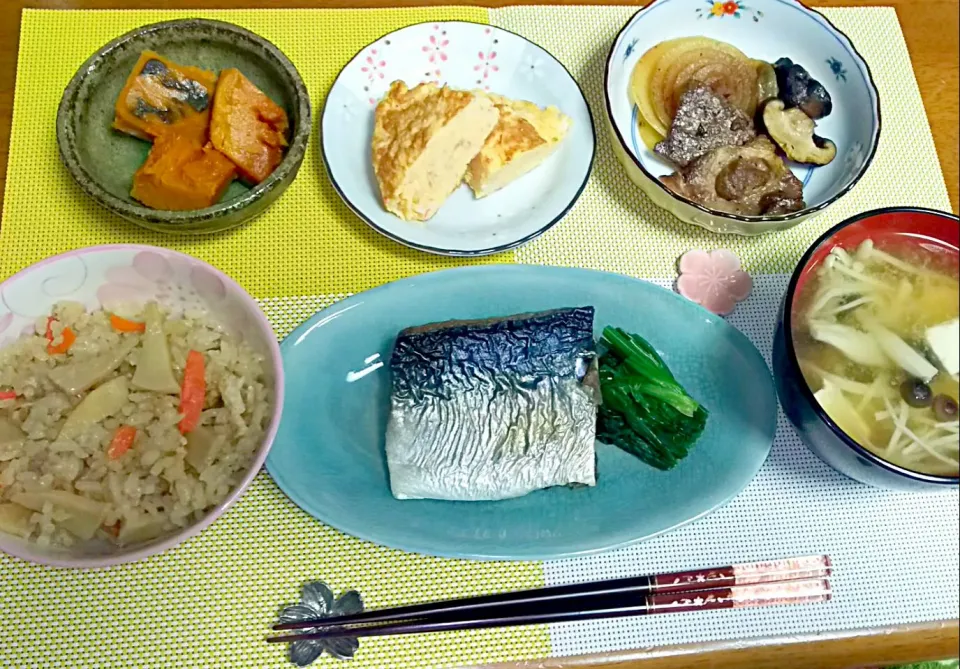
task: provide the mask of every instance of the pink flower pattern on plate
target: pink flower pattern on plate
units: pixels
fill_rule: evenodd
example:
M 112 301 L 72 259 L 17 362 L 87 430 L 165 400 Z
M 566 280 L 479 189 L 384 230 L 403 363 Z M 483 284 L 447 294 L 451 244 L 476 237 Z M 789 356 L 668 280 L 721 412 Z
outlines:
M 498 39 L 492 39 L 491 47 L 487 50 L 478 52 L 479 63 L 473 68 L 479 78 L 475 81 L 479 85 L 483 85 L 485 90 L 489 90 L 490 86 L 486 82 L 491 75 L 499 71 L 498 65 L 494 63 L 498 53 L 492 48 L 498 43 Z M 486 28 L 484 33 L 492 37 L 492 29 Z
M 136 254 L 133 258 L 130 266 L 110 267 L 106 272 L 107 281 L 97 289 L 97 298 L 101 305 L 107 305 L 121 303 L 137 303 L 164 297 L 169 289 L 168 283 L 173 276 L 173 270 L 168 260 L 158 253 L 143 251 Z
M 370 89 L 373 84 L 385 79 L 385 74 L 382 69 L 386 67 L 386 62 L 383 58 L 378 49 L 371 49 L 365 59 L 360 69 L 367 76 L 367 84 L 364 88 L 364 91 L 370 92 Z M 372 105 L 376 105 L 376 97 L 370 96 L 367 101 Z
M 438 84 L 442 75 L 440 66 L 448 60 L 448 56 L 445 50 L 450 44 L 446 31 L 441 29 L 441 25 L 435 24 L 432 27 L 434 33 L 429 36 L 427 45 L 421 47 L 423 53 L 427 54 L 427 58 L 429 65 L 429 70 L 424 73 L 427 82 Z
M 365 60 L 365 64 L 361 67 L 361 71 L 367 74 L 367 78 L 368 82 L 373 82 L 378 79 L 384 79 L 385 75 L 382 69 L 386 66 L 386 62 L 379 55 L 377 49 L 371 49 Z
M 428 54 L 428 61 L 433 64 L 447 61 L 448 57 L 444 50 L 449 45 L 449 41 L 445 36 L 445 31 L 440 31 L 439 25 L 433 25 L 434 31 L 439 31 L 439 37 L 435 34 L 430 35 L 429 40 L 429 45 L 422 46 L 422 51 Z
M 203 266 L 197 265 L 191 268 L 190 273 L 191 282 L 198 295 L 208 302 L 217 302 L 226 298 L 226 288 L 222 280 Z
M 97 299 L 104 308 L 126 304 L 137 304 L 152 300 L 156 300 L 178 311 L 221 305 L 226 297 L 226 288 L 220 278 L 199 264 L 189 268 L 189 285 L 176 279 L 177 273 L 169 260 L 159 253 L 143 251 L 134 256 L 129 266 L 117 266 L 108 268 L 105 274 L 107 281 L 97 289 Z
M 732 312 L 737 303 L 745 299 L 751 292 L 753 285 L 752 278 L 741 269 L 741 264 L 737 256 L 728 250 L 705 251 L 701 250 L 690 250 L 681 257 L 679 263 L 680 276 L 677 281 L 677 292 L 683 296 L 720 315 L 726 315 Z

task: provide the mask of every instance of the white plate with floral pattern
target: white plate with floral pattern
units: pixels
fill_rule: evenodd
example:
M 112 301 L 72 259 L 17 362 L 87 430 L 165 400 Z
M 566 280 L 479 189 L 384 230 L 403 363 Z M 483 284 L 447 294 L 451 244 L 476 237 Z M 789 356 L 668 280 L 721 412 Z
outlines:
M 412 25 L 383 36 L 359 52 L 340 72 L 327 98 L 321 121 L 323 159 L 332 183 L 347 205 L 365 222 L 382 234 L 406 246 L 441 255 L 474 256 L 498 253 L 527 243 L 560 221 L 574 205 L 589 178 L 595 151 L 595 133 L 591 113 L 579 85 L 562 64 L 544 49 L 511 32 L 483 24 L 455 21 Z M 572 128 L 559 149 L 543 164 L 492 195 L 477 200 L 465 185 L 454 192 L 435 216 L 425 223 L 406 222 L 384 210 L 371 163 L 371 144 L 375 106 L 396 79 L 412 87 L 427 80 L 465 90 L 480 89 L 546 106 L 554 105 L 573 120 Z

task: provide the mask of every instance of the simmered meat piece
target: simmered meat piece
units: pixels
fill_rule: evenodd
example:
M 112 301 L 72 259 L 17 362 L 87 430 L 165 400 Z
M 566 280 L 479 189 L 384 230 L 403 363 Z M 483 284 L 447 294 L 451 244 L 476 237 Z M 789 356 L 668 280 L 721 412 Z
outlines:
M 678 109 L 667 137 L 654 148 L 656 152 L 682 167 L 715 149 L 725 146 L 741 146 L 756 136 L 752 121 L 744 112 L 728 103 L 705 86 L 699 86 L 686 92 L 681 96 Z
M 714 150 L 690 164 L 680 172 L 661 178 L 671 190 L 710 209 L 741 215 L 773 215 L 793 212 L 804 208 L 802 184 L 792 173 L 776 153 L 773 143 L 764 136 L 759 136 L 742 146 L 725 146 Z

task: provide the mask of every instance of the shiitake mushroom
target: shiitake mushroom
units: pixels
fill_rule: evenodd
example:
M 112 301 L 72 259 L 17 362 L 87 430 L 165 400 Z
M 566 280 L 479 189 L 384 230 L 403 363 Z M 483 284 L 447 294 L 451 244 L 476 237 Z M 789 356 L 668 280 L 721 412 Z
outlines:
M 788 58 L 781 58 L 774 63 L 778 87 L 778 96 L 788 108 L 798 108 L 806 115 L 815 120 L 828 116 L 832 110 L 832 99 L 825 87 L 818 81 L 812 78 L 805 68 Z
M 799 108 L 784 109 L 784 101 L 777 99 L 768 101 L 763 110 L 762 120 L 768 134 L 792 161 L 817 165 L 826 165 L 836 157 L 837 149 L 833 142 L 815 135 L 815 122 Z

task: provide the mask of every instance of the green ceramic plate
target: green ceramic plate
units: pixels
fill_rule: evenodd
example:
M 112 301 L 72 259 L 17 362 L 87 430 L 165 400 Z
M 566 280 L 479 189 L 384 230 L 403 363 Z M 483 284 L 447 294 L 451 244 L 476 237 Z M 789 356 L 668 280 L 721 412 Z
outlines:
M 110 42 L 88 59 L 66 87 L 57 115 L 57 137 L 62 161 L 82 189 L 107 209 L 145 227 L 166 232 L 208 233 L 226 229 L 253 219 L 270 205 L 294 179 L 303 159 L 311 127 L 311 113 L 308 92 L 296 68 L 272 43 L 240 27 L 219 21 L 190 19 L 164 22 L 141 27 Z M 234 66 L 287 112 L 290 122 L 290 144 L 284 159 L 271 176 L 253 188 L 235 180 L 217 205 L 202 210 L 166 211 L 143 207 L 129 196 L 134 173 L 144 161 L 151 144 L 110 129 L 114 115 L 114 103 L 136 61 L 143 50 L 152 50 L 177 63 L 217 71 Z

